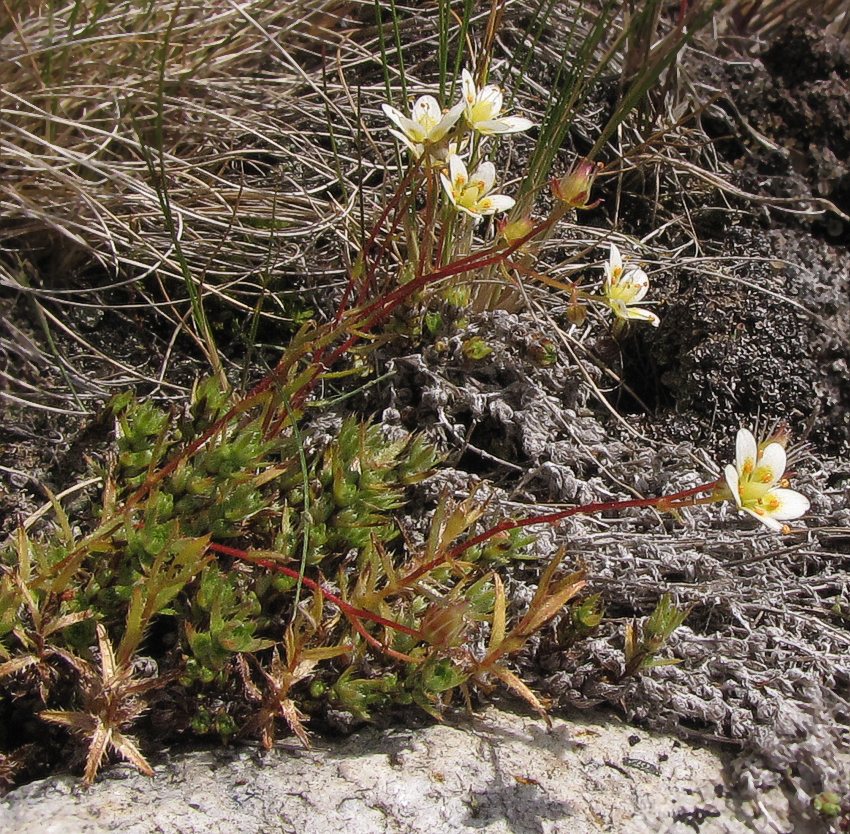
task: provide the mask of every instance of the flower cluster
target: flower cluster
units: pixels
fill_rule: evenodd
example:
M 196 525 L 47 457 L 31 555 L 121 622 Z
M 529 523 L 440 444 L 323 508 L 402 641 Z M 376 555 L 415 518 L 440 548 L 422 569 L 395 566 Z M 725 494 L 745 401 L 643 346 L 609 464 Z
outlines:
M 489 161 L 479 163 L 471 175 L 458 152 L 463 135 L 469 131 L 482 137 L 519 133 L 529 129 L 534 124 L 524 117 L 502 116 L 503 96 L 497 85 L 489 85 L 479 88 L 468 70 L 462 70 L 462 99 L 443 113 L 436 99 L 430 95 L 421 96 L 414 102 L 410 118 L 386 103 L 382 107 L 384 113 L 398 129 L 391 129 L 390 133 L 400 141 L 417 161 L 427 155 L 429 161 L 447 167 L 448 172 L 439 174 L 447 199 L 459 211 L 477 221 L 487 215 L 507 211 L 514 206 L 515 201 L 506 195 L 491 193 L 495 182 L 495 166 Z
M 750 514 L 772 530 L 780 532 L 786 527 L 779 522 L 799 518 L 807 512 L 810 506 L 809 501 L 801 494 L 788 488 L 784 476 L 787 460 L 786 453 L 782 443 L 773 440 L 759 446 L 750 430 L 743 428 L 737 432 L 735 465 L 729 464 L 724 468 L 725 486 L 739 509 Z
M 479 87 L 470 71 L 463 69 L 460 100 L 443 111 L 434 95 L 422 95 L 414 101 L 409 116 L 389 104 L 382 104 L 383 112 L 394 126 L 388 131 L 405 147 L 436 189 L 444 194 L 444 205 L 477 223 L 487 216 L 510 211 L 517 202 L 511 197 L 495 191 L 496 169 L 494 163 L 485 158 L 488 137 L 516 134 L 534 127 L 528 118 L 502 114 L 504 99 L 499 87 L 490 84 Z M 573 286 L 568 317 L 575 325 L 586 321 L 586 302 L 602 304 L 612 312 L 618 325 L 630 321 L 643 321 L 657 328 L 661 321 L 655 313 L 640 304 L 648 293 L 649 279 L 646 272 L 637 266 L 625 266 L 618 247 L 611 243 L 600 293 L 590 293 Z M 603 165 L 582 157 L 561 177 L 551 179 L 551 190 L 560 211 L 592 209 L 602 201 L 591 199 L 591 189 Z M 534 226 L 530 216 L 501 221 L 500 237 L 509 246 L 531 234 Z M 565 286 L 553 281 L 552 286 Z

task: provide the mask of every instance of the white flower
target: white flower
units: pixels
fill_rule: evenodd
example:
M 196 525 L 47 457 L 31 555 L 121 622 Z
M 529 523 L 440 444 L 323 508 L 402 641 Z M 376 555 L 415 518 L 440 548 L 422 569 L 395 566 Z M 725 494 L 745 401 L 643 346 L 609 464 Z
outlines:
M 495 183 L 495 166 L 490 162 L 482 162 L 470 177 L 463 162 L 458 155 L 449 155 L 449 177 L 441 173 L 441 179 L 445 190 L 452 203 L 461 211 L 479 221 L 483 216 L 510 210 L 516 202 L 509 196 L 489 193 Z
M 810 503 L 803 495 L 793 490 L 781 487 L 787 459 L 783 446 L 777 442 L 770 442 L 760 450 L 753 435 L 749 430 L 743 428 L 738 431 L 736 438 L 736 465 L 727 465 L 724 471 L 726 484 L 739 509 L 752 515 L 772 530 L 780 533 L 784 527 L 779 521 L 796 519 L 808 511 Z
M 643 299 L 649 289 L 649 278 L 643 270 L 636 267 L 625 272 L 620 252 L 615 244 L 611 243 L 608 263 L 604 265 L 605 277 L 602 290 L 607 303 L 618 318 L 645 321 L 656 327 L 661 323 L 659 317 L 647 309 L 633 306 Z
M 484 135 L 499 134 L 510 134 L 524 131 L 533 126 L 533 122 L 523 117 L 498 117 L 502 109 L 503 97 L 498 87 L 494 85 L 488 85 L 479 90 L 471 74 L 465 68 L 462 73 L 462 92 L 466 120 L 471 128 Z
M 436 99 L 429 95 L 423 95 L 414 102 L 410 119 L 397 109 L 386 103 L 382 105 L 383 113 L 400 129 L 388 131 L 406 146 L 417 159 L 424 153 L 425 147 L 442 141 L 459 119 L 464 107 L 463 100 L 443 114 Z

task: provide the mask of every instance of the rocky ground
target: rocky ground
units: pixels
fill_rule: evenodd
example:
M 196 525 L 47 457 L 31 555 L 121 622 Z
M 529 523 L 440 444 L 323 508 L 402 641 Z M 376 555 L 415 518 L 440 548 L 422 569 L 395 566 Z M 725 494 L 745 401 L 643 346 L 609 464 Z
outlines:
M 805 834 L 818 830 L 798 818 L 792 823 L 787 798 L 778 788 L 742 800 L 728 756 L 714 746 L 702 747 L 625 725 L 613 715 L 575 713 L 555 719 L 551 728 L 534 718 L 490 707 L 475 719 L 417 729 L 366 730 L 340 743 L 323 742 L 309 753 L 286 744 L 265 755 L 249 748 L 168 753 L 156 767 L 153 781 L 121 765 L 111 769 L 95 787 L 84 792 L 73 777 L 65 776 L 30 784 L 0 802 L 0 830 L 5 834 L 99 834 L 119 830 L 125 834 L 213 834 L 279 832 L 326 834 L 344 829 L 355 834 L 425 834 L 436 831 L 485 832 L 492 834 L 691 834 L 742 834 L 783 831 Z
M 471 319 L 469 334 L 484 333 L 495 353 L 480 365 L 463 356 L 460 336 L 440 346 L 382 356 L 393 376 L 356 403 L 391 428 L 424 428 L 454 459 L 417 497 L 423 509 L 447 486 L 462 494 L 482 480 L 498 508 L 596 500 L 625 488 L 649 495 L 710 480 L 730 457 L 735 429 L 783 419 L 806 451 L 797 458 L 795 485 L 813 501 L 803 534 L 785 538 L 770 535 L 730 511 L 698 508 L 675 520 L 644 510 L 596 520 L 575 520 L 540 535 L 540 556 L 565 543 L 573 560 L 589 565 L 592 590 L 605 598 L 607 626 L 573 653 L 559 653 L 556 635 L 544 636 L 518 661 L 522 676 L 554 701 L 555 726 L 489 708 L 482 719 L 414 729 L 368 730 L 302 754 L 284 748 L 262 758 L 251 748 L 159 753 L 154 782 L 118 766 L 88 793 L 64 774 L 20 788 L 7 797 L 0 816 L 2 831 L 332 831 L 344 825 L 354 831 L 631 832 L 801 832 L 824 829 L 811 810 L 811 796 L 850 784 L 850 598 L 846 579 L 850 560 L 850 279 L 846 265 L 850 232 L 850 59 L 845 45 L 799 25 L 781 32 L 765 52 L 691 67 L 693 77 L 720 96 L 701 118 L 736 188 L 757 198 L 696 194 L 689 207 L 703 250 L 686 264 L 654 264 L 662 324 L 657 332 L 635 330 L 619 342 L 605 334 L 578 343 L 565 326 L 555 366 L 534 363 L 534 346 L 552 327 L 533 312 L 496 312 Z M 90 439 L 104 434 L 87 419 L 13 409 L 3 423 L 4 527 L 9 532 L 22 517 L 84 470 Z M 622 624 L 648 613 L 665 590 L 692 609 L 668 650 L 681 663 L 622 681 Z M 35 322 L 7 297 L 3 335 L 9 371 L 50 378 Z M 622 222 L 630 235 L 647 231 L 648 208 L 637 196 Z M 519 571 L 509 582 L 515 611 L 527 603 L 535 574 Z M 144 351 L 145 330 L 123 322 L 127 360 Z M 583 717 L 576 708 L 613 709 L 633 724 L 625 728 L 608 710 Z M 92 323 L 92 338 L 118 321 L 110 313 Z M 415 503 L 408 524 L 420 525 Z

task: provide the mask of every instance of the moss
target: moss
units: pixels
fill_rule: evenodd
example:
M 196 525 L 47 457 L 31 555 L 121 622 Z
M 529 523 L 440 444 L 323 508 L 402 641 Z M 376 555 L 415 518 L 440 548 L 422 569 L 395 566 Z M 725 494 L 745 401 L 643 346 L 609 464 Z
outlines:
M 323 442 L 270 392 L 236 406 L 212 379 L 196 386 L 187 417 L 125 394 L 111 402 L 117 428 L 111 463 L 100 470 L 104 493 L 74 525 L 56 504 L 57 524 L 34 535 L 23 531 L 3 552 L 0 591 L 0 693 L 34 699 L 43 721 L 6 745 L 56 745 L 48 724 L 64 727 L 88 744 L 85 778 L 92 781 L 109 747 L 144 771 L 150 769 L 141 750 L 127 733 L 150 705 L 161 719 L 147 723 L 149 746 L 186 732 L 228 739 L 238 733 L 253 734 L 269 745 L 282 721 L 306 743 L 305 717 L 343 710 L 357 720 L 368 720 L 374 712 L 414 704 L 437 716 L 457 691 L 492 673 L 492 660 L 477 658 L 470 645 L 472 624 L 490 619 L 501 598 L 494 591 L 491 568 L 521 556 L 532 538 L 512 529 L 470 548 L 463 562 L 448 557 L 453 544 L 473 530 L 482 512 L 474 497 L 456 504 L 444 496 L 436 509 L 428 541 L 420 555 L 400 539 L 395 513 L 404 506 L 410 487 L 427 476 L 439 462 L 435 450 L 415 434 L 388 438 L 379 426 L 347 417 L 333 437 Z M 138 676 L 141 657 L 155 670 L 148 676 Z M 512 637 L 511 651 L 521 648 L 525 635 Z

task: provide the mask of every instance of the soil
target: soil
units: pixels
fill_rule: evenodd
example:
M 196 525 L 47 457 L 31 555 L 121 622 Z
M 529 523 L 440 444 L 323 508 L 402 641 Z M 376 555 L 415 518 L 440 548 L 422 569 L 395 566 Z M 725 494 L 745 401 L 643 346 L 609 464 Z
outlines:
M 692 59 L 684 69 L 722 93 L 701 119 L 736 187 L 764 199 L 760 205 L 732 194 L 724 206 L 715 193 L 695 189 L 691 203 L 705 259 L 705 273 L 673 266 L 657 273 L 662 326 L 656 331 L 634 329 L 618 341 L 605 334 L 583 346 L 592 360 L 582 366 L 563 354 L 551 368 L 539 363 L 536 348 L 546 338 L 533 314 L 496 312 L 473 318 L 466 333 L 416 350 L 384 352 L 383 362 L 396 376 L 354 403 L 378 414 L 388 427 L 423 428 L 453 457 L 447 470 L 418 494 L 423 509 L 446 484 L 463 489 L 485 478 L 496 502 L 588 501 L 626 485 L 645 494 L 696 484 L 712 461 L 727 461 L 735 429 L 782 420 L 809 450 L 797 462 L 800 488 L 813 496 L 808 535 L 787 543 L 752 529 L 733 514 L 694 511 L 679 522 L 644 512 L 625 513 L 621 520 L 575 521 L 540 536 L 541 555 L 564 543 L 590 565 L 593 589 L 605 598 L 611 628 L 567 657 L 558 652 L 556 640 L 542 638 L 520 662 L 522 673 L 561 706 L 615 705 L 640 724 L 733 744 L 741 752 L 738 764 L 752 788 L 788 780 L 806 794 L 850 781 L 847 753 L 850 639 L 846 574 L 850 564 L 850 368 L 850 279 L 847 264 L 850 229 L 850 52 L 812 26 L 794 25 L 781 32 L 761 54 L 722 61 Z M 0 532 L 8 533 L 49 496 L 69 486 L 108 444 L 109 426 L 86 417 L 27 410 L 12 404 L 0 427 Z M 671 642 L 671 654 L 682 662 L 626 682 L 618 680 L 621 625 L 630 618 L 651 612 L 661 589 L 675 592 L 693 611 Z M 5 293 L 0 346 L 6 374 L 40 389 L 63 386 L 27 304 Z M 117 322 L 108 314 L 91 323 L 85 338 L 113 356 L 116 324 L 121 325 L 123 361 L 147 363 L 154 375 L 167 343 L 144 319 Z M 839 211 L 791 213 L 773 198 L 830 199 Z M 483 364 L 467 359 L 461 342 L 481 332 L 495 351 Z M 191 380 L 191 345 L 177 343 L 185 355 L 172 382 L 178 395 Z M 511 581 L 515 611 L 527 603 L 533 574 Z M 599 386 L 626 421 L 615 419 L 587 384 Z M 83 370 L 95 385 L 104 366 L 93 359 Z M 646 219 L 622 217 L 625 232 L 638 232 Z M 603 370 L 607 364 L 625 383 L 615 387 Z M 636 190 L 633 206 L 646 205 Z M 74 349 L 60 336 L 60 350 Z
M 850 168 L 850 52 L 846 44 L 812 26 L 792 25 L 783 31 L 759 58 L 713 65 L 707 75 L 725 92 L 719 107 L 728 103 L 736 119 L 704 118 L 705 129 L 716 137 L 715 147 L 739 173 L 735 180 L 741 188 L 760 195 L 830 199 L 838 209 L 807 218 L 770 211 L 742 223 L 726 222 L 718 235 L 706 229 L 707 244 L 726 255 L 753 254 L 763 258 L 735 275 L 735 285 L 721 294 L 710 280 L 679 288 L 678 300 L 667 315 L 667 338 L 654 353 L 662 381 L 675 403 L 704 416 L 759 412 L 789 419 L 823 452 L 839 457 L 847 455 L 850 432 L 850 390 L 847 361 L 850 344 L 850 278 L 845 267 L 850 234 Z M 728 389 L 731 380 L 739 382 L 735 390 Z

